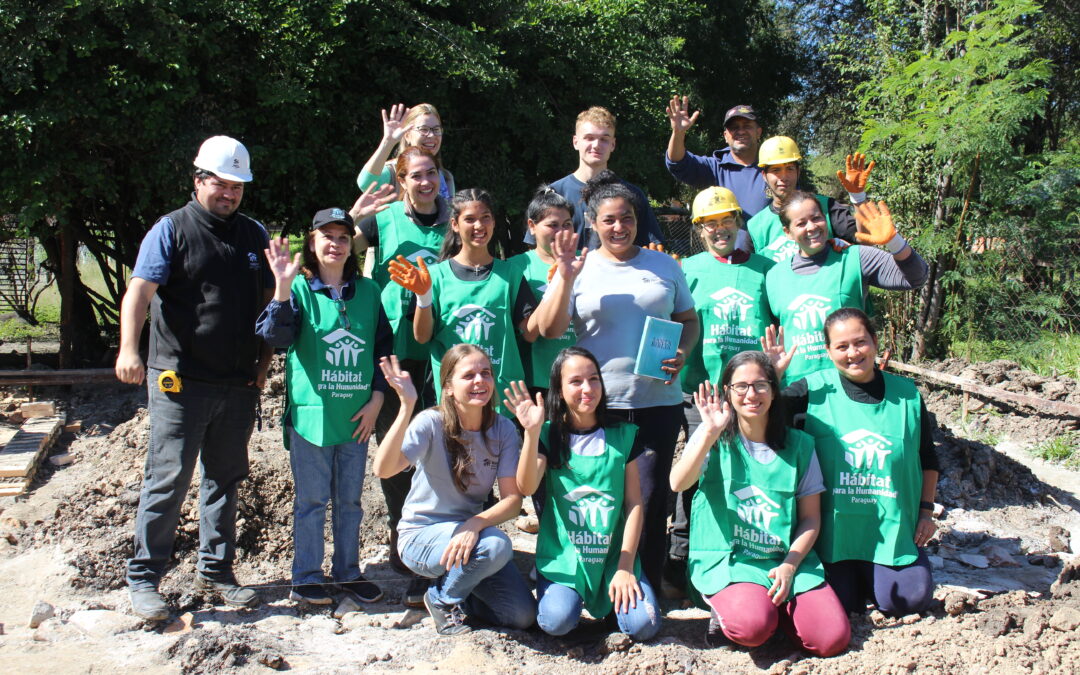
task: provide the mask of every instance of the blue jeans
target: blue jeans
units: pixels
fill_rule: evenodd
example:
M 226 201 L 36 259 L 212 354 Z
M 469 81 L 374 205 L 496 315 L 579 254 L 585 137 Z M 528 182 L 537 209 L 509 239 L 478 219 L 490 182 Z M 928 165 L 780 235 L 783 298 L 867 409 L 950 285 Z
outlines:
M 235 556 L 237 497 L 238 484 L 248 475 L 247 444 L 252 431 L 258 390 L 254 387 L 185 380 L 181 393 L 164 393 L 157 388 L 158 370 L 147 369 L 150 434 L 141 493 L 135 521 L 134 557 L 128 563 L 127 582 L 133 590 L 156 588 L 172 553 L 180 509 L 190 485 L 197 460 L 201 467 L 198 571 L 209 578 L 231 575 Z
M 360 575 L 359 563 L 360 527 L 363 515 L 361 500 L 369 444 L 354 442 L 322 447 L 310 443 L 289 427 L 290 461 L 295 487 L 294 512 L 294 559 L 292 569 L 292 583 L 296 584 L 323 583 L 324 529 L 327 503 L 332 499 L 332 534 L 333 538 L 332 579 L 336 582 L 352 581 Z
M 418 575 L 437 579 L 427 591 L 432 601 L 438 606 L 447 608 L 461 604 L 467 615 L 474 615 L 493 625 L 523 630 L 532 626 L 536 618 L 536 603 L 523 578 L 513 562 L 513 548 L 508 536 L 496 527 L 488 527 L 483 529 L 467 563 L 448 570 L 439 563 L 440 559 L 460 522 L 443 522 L 403 535 L 399 544 L 401 560 Z
M 540 628 L 550 635 L 563 636 L 578 625 L 583 604 L 582 598 L 573 588 L 550 581 L 538 574 L 537 583 L 538 613 L 537 622 Z M 643 576 L 638 582 L 645 598 L 637 600 L 637 605 L 625 612 L 614 611 L 619 629 L 635 640 L 642 641 L 651 639 L 659 631 L 661 623 L 661 614 L 654 590 Z

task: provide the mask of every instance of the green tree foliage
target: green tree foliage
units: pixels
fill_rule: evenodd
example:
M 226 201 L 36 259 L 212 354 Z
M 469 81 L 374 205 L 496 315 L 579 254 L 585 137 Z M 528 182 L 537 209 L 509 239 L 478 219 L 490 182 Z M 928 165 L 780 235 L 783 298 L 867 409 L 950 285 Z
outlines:
M 1077 149 L 1061 147 L 1062 129 L 1075 125 L 1079 92 L 1058 87 L 1055 74 L 1068 71 L 1075 76 L 1076 31 L 1069 37 L 1056 28 L 1054 13 L 1029 0 L 964 1 L 914 5 L 896 0 L 870 0 L 816 8 L 817 13 L 833 13 L 832 39 L 822 46 L 821 62 L 840 85 L 841 103 L 816 117 L 828 138 L 844 138 L 856 130 L 861 136 L 861 148 L 878 162 L 871 190 L 889 201 L 905 232 L 931 264 L 931 278 L 915 303 L 891 293 L 882 297 L 891 333 L 916 359 L 962 340 L 1020 339 L 1070 324 L 1069 307 L 1077 306 L 1075 239 L 1079 193 L 1076 181 Z M 822 149 L 834 164 L 847 149 L 826 146 Z
M 608 106 L 619 118 L 618 144 L 612 167 L 663 200 L 675 189 L 661 162 L 667 128 L 662 106 L 675 91 L 689 92 L 714 120 L 744 92 L 754 92 L 754 104 L 768 110 L 793 90 L 795 74 L 787 68 L 783 20 L 769 0 L 712 3 L 705 0 L 468 0 L 345 0 L 212 2 L 196 0 L 7 0 L 0 14 L 0 150 L 7 160 L 0 167 L 0 213 L 16 214 L 20 229 L 42 240 L 52 269 L 60 271 L 60 233 L 87 246 L 102 266 L 108 290 L 100 297 L 76 280 L 73 322 L 85 329 L 77 341 L 89 357 L 97 347 L 97 318 L 112 323 L 142 236 L 156 217 L 181 205 L 190 187 L 191 160 L 201 140 L 219 132 L 242 139 L 252 152 L 255 181 L 246 192 L 243 209 L 277 229 L 300 230 L 314 211 L 331 203 L 347 205 L 356 197 L 355 176 L 380 137 L 379 107 L 428 101 L 440 108 L 447 131 L 443 154 L 459 185 L 490 188 L 515 229 L 534 185 L 561 177 L 577 165 L 570 141 L 575 114 L 592 104 Z

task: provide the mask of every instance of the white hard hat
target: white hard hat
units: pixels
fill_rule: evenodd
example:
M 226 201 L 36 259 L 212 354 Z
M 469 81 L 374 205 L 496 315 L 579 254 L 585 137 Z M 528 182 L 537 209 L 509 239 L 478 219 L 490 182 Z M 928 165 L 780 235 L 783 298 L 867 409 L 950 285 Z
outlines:
M 249 183 L 252 179 L 249 152 L 243 144 L 233 138 L 225 136 L 214 136 L 203 142 L 194 161 L 194 166 L 211 172 L 223 179 Z

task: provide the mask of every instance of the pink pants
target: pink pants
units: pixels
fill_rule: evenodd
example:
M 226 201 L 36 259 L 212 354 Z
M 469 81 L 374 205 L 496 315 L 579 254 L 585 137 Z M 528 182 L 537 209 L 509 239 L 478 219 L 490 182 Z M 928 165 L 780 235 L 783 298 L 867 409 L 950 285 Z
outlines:
M 850 625 L 846 614 L 837 596 L 827 583 L 795 596 L 779 607 L 773 605 L 765 587 L 752 583 L 733 583 L 707 599 L 718 619 L 725 635 L 733 642 L 751 648 L 759 646 L 771 637 L 779 625 L 791 639 L 811 654 L 824 657 L 834 656 L 846 648 L 850 640 Z

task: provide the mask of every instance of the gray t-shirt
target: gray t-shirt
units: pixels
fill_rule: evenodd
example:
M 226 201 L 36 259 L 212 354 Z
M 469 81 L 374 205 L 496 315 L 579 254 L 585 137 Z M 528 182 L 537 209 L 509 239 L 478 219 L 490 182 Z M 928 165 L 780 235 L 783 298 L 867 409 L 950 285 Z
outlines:
M 795 496 L 799 498 L 821 493 L 825 491 L 822 471 L 815 451 L 812 455 L 806 471 L 800 479 Z M 751 457 L 763 465 L 767 465 L 776 459 L 776 452 L 765 443 L 760 443 L 752 441 L 740 434 L 740 439 L 743 446 Z M 688 447 L 695 437 L 707 434 L 703 427 L 699 426 L 687 443 Z M 702 475 L 708 466 L 711 453 L 706 455 L 702 468 Z
M 498 477 L 515 477 L 521 445 L 521 440 L 512 422 L 498 414 L 495 423 L 486 433 L 487 443 L 482 432 L 465 432 L 464 436 L 474 456 L 473 476 L 464 494 L 455 486 L 444 438 L 440 413 L 430 408 L 418 414 L 406 430 L 401 450 L 410 463 L 416 467 L 398 526 L 402 540 L 407 539 L 409 534 L 430 525 L 449 521 L 463 522 L 480 512 Z
M 611 261 L 598 253 L 590 254 L 572 289 L 569 308 L 579 347 L 589 350 L 600 364 L 609 406 L 613 408 L 632 409 L 681 404 L 682 394 L 678 380 L 669 385 L 658 379 L 635 375 L 633 370 L 646 318 L 650 316 L 670 320 L 672 314 L 693 309 L 694 303 L 684 274 L 678 263 L 666 254 L 641 248 L 635 257 L 625 262 Z

